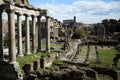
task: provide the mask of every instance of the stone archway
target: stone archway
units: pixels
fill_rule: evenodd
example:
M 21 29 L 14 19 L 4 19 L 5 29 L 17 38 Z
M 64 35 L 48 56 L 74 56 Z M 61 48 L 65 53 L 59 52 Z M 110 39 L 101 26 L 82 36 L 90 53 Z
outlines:
M 116 54 L 116 56 L 117 57 L 113 58 L 113 65 L 116 69 L 118 66 L 118 61 L 120 58 L 120 54 Z

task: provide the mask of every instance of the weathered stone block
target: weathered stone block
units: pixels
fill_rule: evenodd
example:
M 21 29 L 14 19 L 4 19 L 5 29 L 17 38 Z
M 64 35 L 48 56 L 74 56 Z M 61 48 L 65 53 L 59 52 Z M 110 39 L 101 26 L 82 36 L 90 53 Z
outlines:
M 40 65 L 39 63 L 41 62 L 37 61 L 39 60 L 35 61 L 34 62 L 33 68 L 35 71 L 39 69 Z
M 44 68 L 44 58 L 41 58 L 40 61 L 40 68 Z
M 18 63 L 14 64 L 9 64 L 6 62 L 0 62 L 0 80 L 17 80 L 15 79 L 19 80 L 23 80 L 23 75 L 21 71 Z
M 119 80 L 118 77 L 119 79 L 118 72 L 118 71 L 110 68 L 98 67 L 95 67 L 91 68 L 98 72 L 98 74 L 106 75 L 110 76 L 113 80 Z
M 31 63 L 32 64 L 28 63 L 24 65 L 22 69 L 23 69 L 26 75 L 29 74 L 30 74 L 31 71 L 33 71 L 33 64 Z

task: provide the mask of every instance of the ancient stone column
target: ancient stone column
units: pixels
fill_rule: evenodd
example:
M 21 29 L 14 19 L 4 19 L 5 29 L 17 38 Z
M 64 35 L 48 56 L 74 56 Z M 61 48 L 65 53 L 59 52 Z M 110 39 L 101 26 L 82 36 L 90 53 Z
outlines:
M 49 18 L 50 20 L 49 16 L 46 16 L 46 49 L 49 53 L 50 51 L 50 29 Z
M 27 55 L 31 54 L 30 51 L 30 32 L 29 19 L 29 15 L 25 15 L 26 28 L 26 53 Z
M 41 51 L 41 35 L 42 37 L 41 32 L 41 25 L 40 27 L 41 20 L 40 22 L 41 16 L 39 16 L 37 17 L 38 23 L 38 51 Z
M 4 59 L 3 52 L 3 42 L 2 29 L 2 11 L 0 9 L 0 60 L 3 60 Z
M 23 56 L 22 51 L 22 27 L 21 23 L 22 25 L 21 20 L 22 15 L 19 13 L 17 13 L 17 18 L 18 26 L 17 24 L 18 30 L 18 57 L 22 57 Z
M 9 63 L 11 64 L 15 64 L 16 62 L 16 49 L 15 36 L 15 14 L 14 10 L 9 10 L 8 13 L 8 23 L 9 37 Z
M 37 17 L 33 16 L 32 17 L 32 52 L 35 53 L 36 51 L 36 27 L 35 29 L 36 25 L 36 21 L 35 18 Z

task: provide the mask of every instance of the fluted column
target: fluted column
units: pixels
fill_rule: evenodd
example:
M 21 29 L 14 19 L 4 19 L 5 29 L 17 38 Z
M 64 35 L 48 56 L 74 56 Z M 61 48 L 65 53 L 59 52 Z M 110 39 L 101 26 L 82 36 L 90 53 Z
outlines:
M 15 15 L 14 10 L 9 10 L 8 13 L 8 23 L 9 37 L 9 63 L 12 64 L 16 63 L 16 49 L 15 36 Z
M 25 15 L 26 28 L 26 53 L 27 55 L 31 54 L 30 51 L 30 31 L 29 20 L 29 16 L 27 15 Z
M 46 49 L 49 53 L 50 51 L 50 29 L 49 18 L 50 20 L 49 16 L 46 16 Z
M 38 23 L 38 51 L 41 51 L 41 25 L 40 27 L 41 20 L 40 22 L 41 16 L 39 16 L 37 17 Z
M 35 53 L 36 51 L 36 27 L 35 29 L 36 25 L 36 21 L 35 18 L 37 17 L 33 16 L 32 17 L 32 52 Z
M 0 60 L 4 61 L 2 60 L 4 59 L 3 52 L 3 41 L 2 30 L 2 26 L 3 28 L 2 23 L 2 11 L 0 11 Z
M 19 13 L 17 13 L 17 18 L 18 26 L 17 24 L 18 30 L 18 57 L 22 57 L 23 56 L 22 49 L 22 27 L 21 23 L 22 25 L 21 20 L 22 15 Z

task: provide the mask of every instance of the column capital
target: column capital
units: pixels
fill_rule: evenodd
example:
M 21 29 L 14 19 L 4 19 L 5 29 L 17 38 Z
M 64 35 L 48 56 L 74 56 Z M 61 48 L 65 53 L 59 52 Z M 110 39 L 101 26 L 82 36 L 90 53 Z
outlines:
M 26 17 L 30 17 L 30 15 L 26 14 L 23 15 Z
M 7 9 L 6 12 L 8 13 L 15 12 L 15 10 L 13 9 Z
M 37 16 L 38 19 L 41 19 L 42 16 L 38 15 L 40 16 Z
M 31 15 L 32 18 L 36 18 L 38 16 L 35 15 Z
M 47 20 L 48 18 L 49 20 L 50 16 L 45 16 Z
M 14 13 L 18 16 L 22 16 L 24 14 L 20 13 L 16 13 L 18 12 Z

